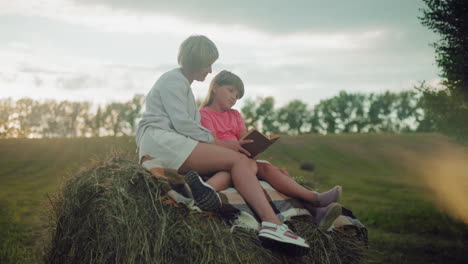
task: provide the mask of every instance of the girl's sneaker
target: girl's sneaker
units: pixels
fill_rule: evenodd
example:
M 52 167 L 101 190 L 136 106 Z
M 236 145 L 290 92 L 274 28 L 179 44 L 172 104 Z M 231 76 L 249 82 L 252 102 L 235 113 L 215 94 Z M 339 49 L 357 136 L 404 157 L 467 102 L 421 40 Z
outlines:
M 316 209 L 316 213 L 314 218 L 314 222 L 318 227 L 319 229 L 324 230 L 328 230 L 336 219 L 338 217 L 342 214 L 342 206 L 338 203 L 332 203 L 325 207 L 321 207 Z
M 301 256 L 308 252 L 309 246 L 304 239 L 298 236 L 289 229 L 287 225 L 283 224 L 279 225 L 263 221 L 258 236 L 261 241 L 263 246 L 276 250 L 281 251 L 288 255 Z
M 196 171 L 189 171 L 185 176 L 185 181 L 189 186 L 191 190 L 193 197 L 195 201 L 195 205 L 199 207 L 202 211 L 215 211 L 221 208 L 222 202 L 219 196 L 215 190 L 209 185 L 204 182 L 201 178 Z

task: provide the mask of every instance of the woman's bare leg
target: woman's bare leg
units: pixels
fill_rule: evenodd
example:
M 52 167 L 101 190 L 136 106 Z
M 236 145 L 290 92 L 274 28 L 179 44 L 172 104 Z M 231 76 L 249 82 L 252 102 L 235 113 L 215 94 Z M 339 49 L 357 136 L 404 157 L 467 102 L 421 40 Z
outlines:
M 181 167 L 178 173 L 186 173 L 191 170 L 195 170 L 202 174 L 214 173 L 220 171 L 230 171 L 233 183 L 237 190 L 246 201 L 254 210 L 262 220 L 276 224 L 280 224 L 280 221 L 269 204 L 260 185 L 256 176 L 256 172 L 252 170 L 252 161 L 244 155 L 222 147 L 206 143 L 198 143 L 198 144 Z

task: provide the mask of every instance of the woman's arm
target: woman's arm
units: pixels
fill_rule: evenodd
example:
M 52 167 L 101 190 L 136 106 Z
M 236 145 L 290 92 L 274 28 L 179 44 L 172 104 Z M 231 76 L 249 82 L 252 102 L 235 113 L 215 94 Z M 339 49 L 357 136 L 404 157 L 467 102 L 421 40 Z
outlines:
M 161 101 L 176 131 L 181 134 L 202 142 L 206 142 L 210 143 L 214 142 L 214 138 L 209 130 L 203 127 L 195 120 L 191 117 L 187 111 L 187 106 L 189 102 L 189 98 L 187 95 L 187 91 L 184 91 L 184 84 L 176 81 L 171 81 L 164 85 L 160 90 Z
M 253 140 L 249 140 L 231 141 L 221 140 L 215 137 L 215 139 L 214 144 L 220 146 L 231 149 L 237 152 L 240 152 L 247 155 L 247 156 L 251 156 L 251 155 L 246 149 L 241 146 L 244 144 L 245 144 L 253 142 Z M 215 136 L 215 134 L 213 131 L 213 136 Z

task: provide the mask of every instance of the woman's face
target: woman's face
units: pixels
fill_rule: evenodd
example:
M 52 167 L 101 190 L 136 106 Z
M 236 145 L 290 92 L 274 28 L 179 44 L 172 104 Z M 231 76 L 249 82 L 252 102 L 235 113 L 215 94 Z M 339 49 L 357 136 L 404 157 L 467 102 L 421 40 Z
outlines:
M 213 91 L 215 94 L 215 98 L 214 96 L 213 102 L 216 102 L 222 109 L 226 111 L 231 109 L 235 104 L 239 98 L 239 93 L 235 86 L 231 85 L 220 85 L 222 86 L 218 86 L 214 87 Z
M 203 68 L 199 71 L 198 72 L 194 72 L 193 75 L 194 80 L 202 82 L 206 79 L 207 75 L 212 72 L 212 63 L 208 66 Z

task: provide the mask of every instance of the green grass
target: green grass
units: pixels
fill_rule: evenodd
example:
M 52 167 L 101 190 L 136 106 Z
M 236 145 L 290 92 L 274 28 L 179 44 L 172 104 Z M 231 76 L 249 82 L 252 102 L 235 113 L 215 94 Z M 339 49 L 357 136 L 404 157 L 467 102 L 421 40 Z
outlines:
M 92 139 L 0 139 L 0 258 L 0 263 L 35 263 L 39 261 L 44 241 L 44 233 L 47 227 L 48 194 L 56 192 L 61 182 L 72 173 L 82 166 L 87 166 L 91 160 L 104 156 L 111 151 L 117 151 L 121 150 L 134 151 L 134 140 L 130 138 L 98 138 Z
M 332 135 L 327 136 L 311 135 L 284 137 L 263 155 L 277 166 L 287 168 L 292 176 L 302 176 L 305 182 L 321 191 L 338 184 L 343 186 L 343 198 L 341 202 L 345 207 L 350 208 L 363 223 L 369 227 L 370 248 L 376 263 L 465 263 L 468 259 L 464 251 L 468 244 L 468 227 L 437 206 L 437 200 L 431 188 L 427 185 L 419 167 L 414 164 L 412 157 L 420 159 L 444 146 L 452 146 L 467 152 L 466 146 L 457 145 L 444 136 L 432 134 L 403 134 L 399 135 L 382 134 Z M 75 173 L 79 168 L 89 166 L 90 160 L 105 156 L 112 150 L 135 151 L 134 139 L 126 137 L 116 138 L 71 139 L 0 140 L 0 263 L 23 263 L 40 261 L 44 232 L 47 226 L 47 194 L 56 192 L 60 183 L 71 173 Z M 311 160 L 315 165 L 317 170 L 313 174 L 299 169 L 300 163 L 305 160 Z

